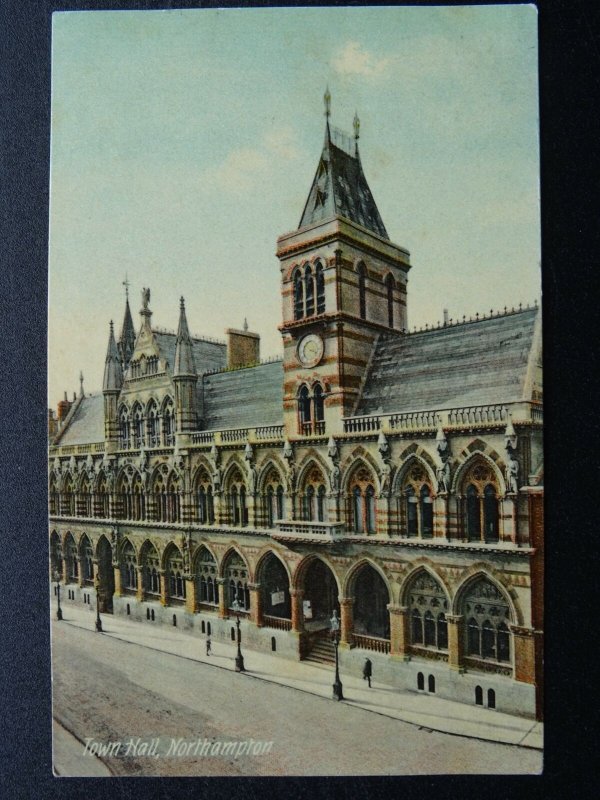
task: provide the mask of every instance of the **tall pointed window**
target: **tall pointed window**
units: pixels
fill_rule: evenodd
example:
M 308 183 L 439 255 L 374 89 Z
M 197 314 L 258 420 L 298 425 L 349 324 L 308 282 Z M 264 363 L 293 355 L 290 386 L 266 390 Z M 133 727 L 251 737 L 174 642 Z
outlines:
M 209 525 L 214 524 L 214 506 L 212 484 L 207 471 L 203 468 L 196 479 L 197 513 L 197 519 L 200 524 Z
M 298 409 L 300 428 L 301 432 L 306 434 L 311 432 L 311 401 L 308 387 L 303 384 L 298 394 Z
M 120 449 L 129 449 L 130 445 L 130 421 L 128 408 L 125 406 L 121 406 L 119 413 L 119 445 Z
M 175 416 L 173 402 L 169 397 L 163 405 L 162 417 L 163 421 L 163 442 L 165 446 L 173 446 L 175 439 Z
M 359 312 L 361 319 L 366 319 L 366 267 L 362 262 L 358 267 L 358 278 L 359 300 Z
M 425 469 L 419 462 L 413 461 L 406 469 L 404 477 L 400 482 L 397 497 L 397 514 L 399 535 L 409 537 L 432 538 L 434 533 L 433 516 L 433 489 Z
M 360 466 L 356 471 L 350 481 L 350 511 L 348 518 L 353 531 L 357 533 L 375 533 L 376 527 L 375 494 L 372 475 L 366 467 Z
M 312 316 L 314 312 L 315 291 L 313 274 L 310 265 L 306 265 L 305 270 L 305 284 L 306 316 Z
M 325 284 L 322 265 L 320 261 L 317 261 L 315 266 L 317 299 L 317 314 L 321 314 L 325 312 Z
M 446 594 L 440 583 L 425 570 L 420 570 L 412 580 L 407 591 L 407 604 L 410 610 L 411 626 L 411 646 L 417 647 L 422 646 L 439 650 L 447 650 L 448 646 L 447 623 L 446 615 L 449 610 L 449 606 Z
M 466 589 L 461 605 L 461 611 L 467 621 L 466 639 L 467 655 L 477 658 L 502 662 L 509 662 L 511 657 L 511 635 L 508 625 L 510 621 L 510 611 L 507 600 L 498 587 L 485 577 L 478 578 Z
M 320 384 L 318 382 L 314 387 L 313 391 L 314 405 L 314 411 L 315 433 L 320 434 L 324 433 L 324 405 L 323 390 Z
M 479 458 L 469 470 L 463 483 L 464 488 L 463 503 L 463 524 L 466 536 L 469 541 L 497 542 L 499 538 L 499 524 L 498 493 L 495 476 L 491 466 Z
M 304 287 L 301 270 L 297 270 L 294 274 L 294 319 L 297 320 L 301 319 L 304 315 Z
M 160 435 L 158 410 L 155 401 L 150 401 L 147 411 L 147 443 L 148 447 L 155 447 L 160 446 Z
M 305 480 L 304 487 L 302 494 L 302 516 L 305 521 L 326 521 L 325 499 L 326 495 L 325 481 L 320 469 L 315 467 L 309 471 Z

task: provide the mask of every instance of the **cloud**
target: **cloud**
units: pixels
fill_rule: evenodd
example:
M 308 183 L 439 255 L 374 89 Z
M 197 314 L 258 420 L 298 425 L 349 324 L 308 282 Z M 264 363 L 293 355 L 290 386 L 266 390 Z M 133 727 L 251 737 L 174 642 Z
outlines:
M 301 152 L 297 143 L 294 130 L 288 125 L 268 130 L 257 147 L 245 147 L 232 150 L 226 157 L 222 163 L 206 172 L 204 177 L 206 182 L 217 186 L 221 189 L 236 194 L 242 194 L 251 189 L 257 182 L 261 182 L 268 177 L 274 168 L 274 161 L 281 159 L 288 161 L 299 159 Z
M 352 76 L 359 75 L 367 77 L 381 77 L 387 72 L 393 62 L 393 58 L 387 57 L 378 57 L 363 48 L 361 44 L 352 40 L 347 42 L 344 46 L 332 59 L 331 65 L 335 72 L 342 76 Z

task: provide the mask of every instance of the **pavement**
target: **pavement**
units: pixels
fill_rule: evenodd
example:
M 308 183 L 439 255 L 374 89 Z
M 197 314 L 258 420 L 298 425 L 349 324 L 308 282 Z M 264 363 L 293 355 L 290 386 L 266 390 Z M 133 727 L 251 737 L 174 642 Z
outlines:
M 343 674 L 343 667 L 340 676 L 343 683 L 344 700 L 339 702 L 414 725 L 422 729 L 538 750 L 543 750 L 543 723 L 476 706 L 469 706 L 432 695 L 401 690 L 373 681 L 370 690 L 363 680 Z M 103 633 L 98 635 L 108 636 L 225 670 L 235 671 L 236 645 L 212 641 L 212 654 L 205 656 L 205 637 L 164 626 L 153 626 L 129 620 L 125 617 L 103 614 L 102 619 Z M 258 680 L 278 684 L 321 697 L 332 698 L 332 667 L 293 661 L 242 647 L 246 672 L 240 675 L 240 680 Z M 63 622 L 53 624 L 70 625 L 88 630 L 94 630 L 95 615 L 88 610 L 63 604 Z

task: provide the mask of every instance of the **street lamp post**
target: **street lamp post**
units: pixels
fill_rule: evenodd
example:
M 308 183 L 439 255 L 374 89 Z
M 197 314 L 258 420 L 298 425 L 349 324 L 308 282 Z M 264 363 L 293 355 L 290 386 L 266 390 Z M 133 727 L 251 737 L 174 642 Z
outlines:
M 56 581 L 57 599 L 57 606 L 56 619 L 60 622 L 63 618 L 62 611 L 60 603 L 60 573 L 58 569 L 54 573 L 54 580 Z
M 240 619 L 239 612 L 241 607 L 237 599 L 237 597 L 232 604 L 232 608 L 236 614 L 237 642 L 237 654 L 235 660 L 235 672 L 245 672 L 244 660 L 241 650 L 241 638 Z
M 96 632 L 103 632 L 102 624 L 100 616 L 99 607 L 99 589 L 100 583 L 99 578 L 97 575 L 94 582 L 94 586 L 96 591 L 96 617 L 95 626 Z
M 335 649 L 335 680 L 333 686 L 333 698 L 339 701 L 344 700 L 343 693 L 343 688 L 339 674 L 339 655 L 338 655 L 340 635 L 340 622 L 337 616 L 337 612 L 334 608 L 332 619 L 330 620 L 331 626 L 331 633 Z

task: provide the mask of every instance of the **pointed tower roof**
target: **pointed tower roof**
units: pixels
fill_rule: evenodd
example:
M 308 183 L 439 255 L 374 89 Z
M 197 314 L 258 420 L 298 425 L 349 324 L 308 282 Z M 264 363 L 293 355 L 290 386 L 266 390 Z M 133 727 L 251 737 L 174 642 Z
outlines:
M 122 362 L 126 366 L 130 359 L 134 349 L 136 337 L 136 333 L 134 327 L 128 299 L 128 291 L 126 294 L 126 303 L 124 316 L 119 343 L 119 350 Z
M 176 344 L 175 359 L 173 377 L 184 376 L 197 376 L 197 372 L 194 359 L 192 339 L 189 332 L 185 310 L 184 298 L 180 297 L 180 313 Z
M 363 172 L 358 147 L 360 124 L 357 114 L 353 121 L 354 133 L 353 137 L 331 126 L 329 122 L 331 96 L 328 89 L 324 97 L 326 122 L 325 141 L 313 183 L 300 221 L 299 228 L 307 226 L 338 215 L 346 218 L 389 240 L 388 235 Z
M 103 383 L 103 391 L 112 391 L 121 389 L 123 381 L 123 376 L 122 365 L 114 334 L 113 323 L 111 319 L 108 347 L 106 356 Z

